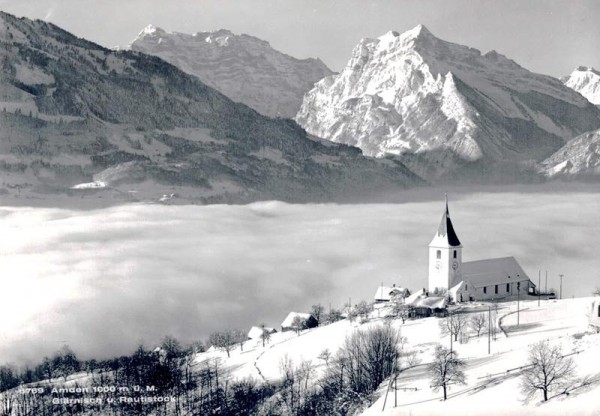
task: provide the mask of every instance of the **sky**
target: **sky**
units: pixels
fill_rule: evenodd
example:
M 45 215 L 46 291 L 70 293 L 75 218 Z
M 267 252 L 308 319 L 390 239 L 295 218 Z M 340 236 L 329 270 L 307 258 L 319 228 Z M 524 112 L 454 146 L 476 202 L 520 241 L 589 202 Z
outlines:
M 593 66 L 600 69 L 600 2 L 596 0 L 384 0 L 377 1 L 357 0 L 68 0 L 0 0 L 0 10 L 21 16 L 43 19 L 54 23 L 75 34 L 108 47 L 122 46 L 134 39 L 141 29 L 151 23 L 166 30 L 188 33 L 226 28 L 236 33 L 245 33 L 269 41 L 274 48 L 299 58 L 319 57 L 332 69 L 338 71 L 344 67 L 354 46 L 364 37 L 377 37 L 390 30 L 404 31 L 423 23 L 433 33 L 442 39 L 470 46 L 485 52 L 493 49 L 509 57 L 529 70 L 558 77 L 566 75 L 579 66 Z
M 129 205 L 88 211 L 42 208 L 0 208 L 0 269 L 2 273 L 0 300 L 0 363 L 34 363 L 67 344 L 82 358 L 102 358 L 132 353 L 140 343 L 151 349 L 166 335 L 173 335 L 184 343 L 207 339 L 212 331 L 235 327 L 246 331 L 254 324 L 278 327 L 289 311 L 306 312 L 316 303 L 341 308 L 346 301 L 371 300 L 379 284 L 396 284 L 414 290 L 427 286 L 428 245 L 436 231 L 444 209 L 442 200 L 391 204 L 365 204 L 353 205 L 319 204 L 296 205 L 277 202 L 262 202 L 241 206 L 199 206 Z M 542 287 L 548 269 L 548 288 L 559 288 L 559 273 L 564 274 L 563 297 L 589 296 L 598 282 L 597 242 L 600 237 L 600 204 L 596 193 L 479 192 L 450 196 L 450 214 L 463 247 L 463 261 L 514 255 L 534 282 L 538 283 L 538 270 L 542 270 Z

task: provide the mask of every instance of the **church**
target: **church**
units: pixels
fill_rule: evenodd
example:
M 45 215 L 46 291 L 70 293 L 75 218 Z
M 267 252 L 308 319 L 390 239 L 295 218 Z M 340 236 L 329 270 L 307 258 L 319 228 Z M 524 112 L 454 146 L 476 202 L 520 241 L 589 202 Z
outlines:
M 457 235 L 450 218 L 447 197 L 446 199 L 446 207 L 436 234 L 429 245 L 429 292 L 432 294 L 441 291 L 448 291 L 451 301 L 458 302 L 474 301 L 507 300 L 515 298 L 518 294 L 524 297 L 529 294 L 535 294 L 535 286 L 514 257 L 508 257 L 489 259 L 467 262 L 462 262 L 462 251 L 463 247 Z

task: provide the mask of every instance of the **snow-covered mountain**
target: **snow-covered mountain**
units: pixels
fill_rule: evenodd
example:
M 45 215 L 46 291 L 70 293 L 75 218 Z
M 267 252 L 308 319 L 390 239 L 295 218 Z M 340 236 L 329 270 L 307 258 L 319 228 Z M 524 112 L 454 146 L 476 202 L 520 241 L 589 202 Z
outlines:
M 578 92 L 586 98 L 593 104 L 600 105 L 600 72 L 593 68 L 580 66 L 569 75 L 560 79 L 567 85 L 567 86 Z
M 460 166 L 475 166 L 478 172 L 488 170 L 490 161 L 514 162 L 543 159 L 561 147 L 565 140 L 587 131 L 600 127 L 600 111 L 581 96 L 552 77 L 532 73 L 495 51 L 481 54 L 478 50 L 437 39 L 425 26 L 420 25 L 402 34 L 391 31 L 376 39 L 362 39 L 355 48 L 345 69 L 339 74 L 324 78 L 306 95 L 295 120 L 310 133 L 337 142 L 359 146 L 366 155 L 402 154 L 411 168 L 423 176 L 434 179 Z
M 112 51 L 73 35 L 49 23 L 20 18 L 0 12 L 0 194 L 3 200 L 29 198 L 51 201 L 87 192 L 98 192 L 99 197 L 117 203 L 130 200 L 213 203 L 271 199 L 326 200 L 334 195 L 345 200 L 407 187 L 424 183 L 398 161 L 366 159 L 358 149 L 312 138 L 292 120 L 269 118 L 240 103 L 236 103 L 199 80 L 157 57 L 130 51 Z
M 569 178 L 580 177 L 597 177 L 600 173 L 600 130 L 587 132 L 571 140 L 564 146 L 551 156 L 542 162 L 542 171 L 546 176 L 553 177 Z
M 133 50 L 157 56 L 178 67 L 189 74 L 196 76 L 206 84 L 218 90 L 233 100 L 247 105 L 266 116 L 293 118 L 300 107 L 303 95 L 313 87 L 315 82 L 333 73 L 321 60 L 312 58 L 300 60 L 273 49 L 268 42 L 245 34 L 236 35 L 226 29 L 212 32 L 200 32 L 192 34 L 171 33 L 149 24 L 129 46 Z

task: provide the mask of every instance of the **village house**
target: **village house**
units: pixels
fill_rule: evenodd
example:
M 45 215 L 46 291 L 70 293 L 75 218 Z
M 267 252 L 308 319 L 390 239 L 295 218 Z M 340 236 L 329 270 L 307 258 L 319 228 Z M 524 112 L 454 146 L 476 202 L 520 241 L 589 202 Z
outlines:
M 416 292 L 405 299 L 405 303 L 409 308 L 409 317 L 416 318 L 434 316 L 442 317 L 447 315 L 447 296 L 432 296 L 424 289 L 423 289 Z
M 410 295 L 410 291 L 406 288 L 398 287 L 393 283 L 392 287 L 382 285 L 378 287 L 374 297 L 375 303 L 388 302 L 392 300 L 403 299 Z
M 451 301 L 457 302 L 513 299 L 518 296 L 535 295 L 536 287 L 514 257 L 507 257 L 466 262 L 462 262 L 462 251 L 463 247 L 455 231 L 450 217 L 447 199 L 446 208 L 437 231 L 429 246 L 429 292 L 434 293 L 447 291 Z
M 318 322 L 314 316 L 308 313 L 304 313 L 290 312 L 282 323 L 281 328 L 282 332 L 289 331 L 301 329 L 306 329 L 313 328 L 318 326 Z M 295 322 L 302 322 L 302 327 L 300 328 L 295 327 Z
M 276 333 L 278 331 L 276 329 L 269 327 L 265 327 L 253 326 L 249 331 L 247 335 L 248 339 L 255 340 L 261 339 L 262 336 L 264 332 L 266 332 L 270 334 Z

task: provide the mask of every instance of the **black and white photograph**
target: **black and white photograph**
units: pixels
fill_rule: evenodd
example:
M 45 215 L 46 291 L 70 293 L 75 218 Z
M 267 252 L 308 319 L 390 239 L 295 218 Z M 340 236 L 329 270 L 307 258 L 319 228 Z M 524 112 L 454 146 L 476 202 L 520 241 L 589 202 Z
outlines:
M 202 415 L 363 416 L 600 416 L 600 0 L 0 0 L 0 416 L 198 416 Z

